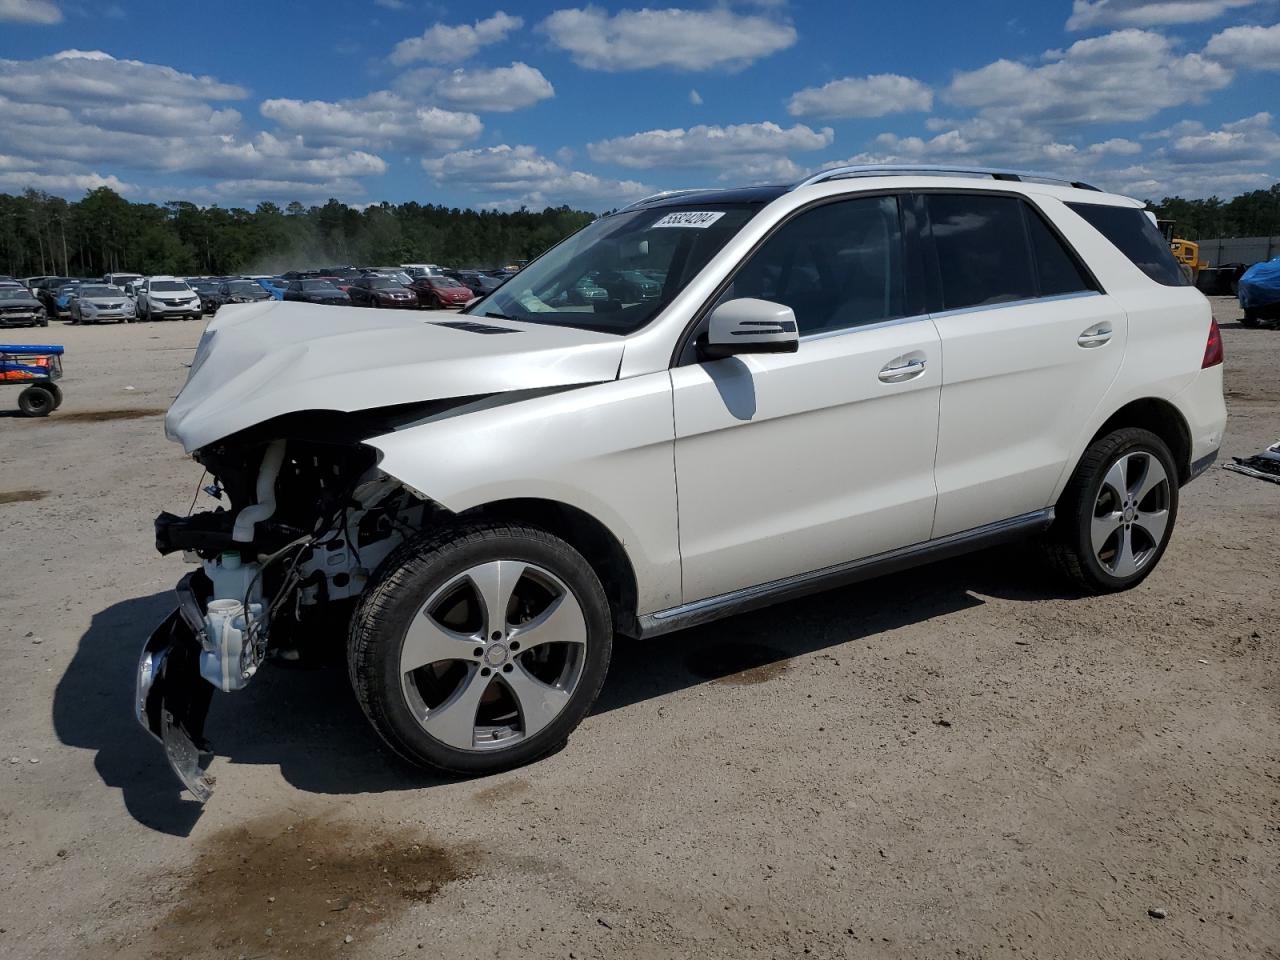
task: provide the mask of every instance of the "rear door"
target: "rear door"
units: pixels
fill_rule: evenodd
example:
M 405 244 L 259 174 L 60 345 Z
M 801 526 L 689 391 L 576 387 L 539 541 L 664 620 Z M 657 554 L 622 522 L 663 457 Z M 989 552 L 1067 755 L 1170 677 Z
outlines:
M 675 457 L 684 599 L 688 602 L 857 559 L 928 539 L 936 497 L 933 476 L 941 374 L 938 335 L 923 311 L 914 263 L 913 225 L 905 222 L 897 196 L 860 196 L 800 211 L 776 230 L 742 266 L 717 302 L 748 296 L 785 304 L 794 309 L 801 337 L 797 353 L 753 354 L 708 361 L 689 356 L 672 370 L 676 436 Z
M 925 247 L 932 261 L 931 314 L 941 340 L 943 379 L 936 470 L 938 505 L 933 537 L 940 537 L 1046 508 L 1063 470 L 1071 468 L 1079 432 L 1116 377 L 1126 347 L 1126 313 L 1099 286 L 1080 259 L 1043 214 L 1024 196 L 976 192 L 921 193 L 915 201 L 933 242 Z

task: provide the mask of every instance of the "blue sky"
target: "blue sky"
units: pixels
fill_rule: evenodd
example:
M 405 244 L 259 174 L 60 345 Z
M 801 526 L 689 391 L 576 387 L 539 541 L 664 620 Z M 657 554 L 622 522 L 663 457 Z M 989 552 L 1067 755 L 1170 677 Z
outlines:
M 0 0 L 0 192 L 36 188 L 74 198 L 103 183 L 134 199 L 252 207 L 261 201 L 319 203 L 332 196 L 354 204 L 407 200 L 504 209 L 562 203 L 602 210 L 649 191 L 686 186 L 787 181 L 839 161 L 970 163 L 1070 174 L 1140 197 L 1229 195 L 1274 184 L 1280 172 L 1280 47 L 1280 0 L 985 0 L 981 3 L 748 0 L 674 5 L 542 3 L 447 4 L 409 0 L 315 0 L 305 3 Z

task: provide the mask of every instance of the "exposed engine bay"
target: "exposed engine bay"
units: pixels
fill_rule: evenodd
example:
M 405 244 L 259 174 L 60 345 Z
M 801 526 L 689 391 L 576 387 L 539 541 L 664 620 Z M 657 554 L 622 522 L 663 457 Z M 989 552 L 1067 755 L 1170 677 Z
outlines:
M 374 424 L 352 417 L 337 431 L 330 413 L 324 440 L 307 435 L 307 418 L 284 418 L 294 434 L 286 439 L 260 427 L 197 450 L 193 455 L 214 480 L 202 490 L 221 503 L 213 509 L 184 517 L 162 512 L 155 521 L 156 547 L 163 555 L 180 551 L 201 566 L 178 585 L 179 607 L 152 637 L 139 666 L 137 718 L 164 744 L 172 766 L 198 799 L 207 799 L 212 788 L 200 770 L 198 756 L 208 751 L 202 728 L 213 690 L 232 692 L 246 686 L 272 651 L 302 647 L 310 628 L 332 615 L 362 593 L 376 567 L 402 542 L 424 528 L 441 508 L 376 468 L 377 452 L 359 439 L 388 428 L 386 418 Z

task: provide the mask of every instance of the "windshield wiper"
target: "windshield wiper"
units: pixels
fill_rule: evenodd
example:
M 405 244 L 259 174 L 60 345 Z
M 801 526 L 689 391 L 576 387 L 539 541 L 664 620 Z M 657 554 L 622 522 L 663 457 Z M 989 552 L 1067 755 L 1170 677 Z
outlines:
M 515 318 L 510 317 L 498 312 L 487 312 L 483 315 L 487 318 L 498 319 L 511 321 Z

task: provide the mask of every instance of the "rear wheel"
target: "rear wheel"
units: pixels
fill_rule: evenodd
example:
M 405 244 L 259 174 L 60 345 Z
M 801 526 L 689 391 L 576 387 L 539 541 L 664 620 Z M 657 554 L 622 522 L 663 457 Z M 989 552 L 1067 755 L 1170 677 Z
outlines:
M 1260 319 L 1256 310 L 1250 309 L 1245 309 L 1244 314 L 1240 321 L 1241 325 L 1248 328 L 1256 328 L 1260 326 Z
M 358 700 L 373 726 L 394 751 L 413 762 L 460 774 L 485 774 L 529 762 L 560 746 L 590 709 L 604 680 L 611 653 L 612 629 L 608 603 L 598 578 L 584 558 L 563 541 L 539 529 L 522 525 L 481 523 L 461 527 L 406 545 L 387 561 L 353 616 L 348 665 Z
M 1167 446 L 1157 435 L 1139 428 L 1122 428 L 1095 441 L 1086 452 L 1059 501 L 1054 528 L 1049 533 L 1046 545 L 1049 557 L 1069 577 L 1088 592 L 1101 593 L 1124 590 L 1137 585 L 1156 567 L 1172 535 L 1178 507 L 1177 469 Z
M 27 417 L 40 417 L 47 416 L 56 406 L 55 394 L 45 385 L 33 385 L 25 388 L 19 396 L 18 401 L 20 411 Z
M 62 404 L 63 400 L 63 392 L 59 386 L 52 382 L 43 385 L 53 396 L 54 400 L 53 405 L 54 410 L 58 409 Z

